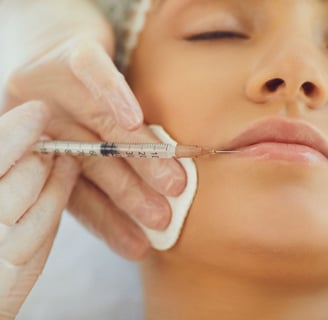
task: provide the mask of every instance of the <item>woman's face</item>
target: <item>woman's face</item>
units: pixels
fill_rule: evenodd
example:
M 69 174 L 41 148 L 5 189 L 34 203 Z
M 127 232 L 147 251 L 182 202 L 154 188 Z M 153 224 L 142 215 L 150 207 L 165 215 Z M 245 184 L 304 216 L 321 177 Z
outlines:
M 178 0 L 158 0 L 151 11 L 128 71 L 128 79 L 142 106 L 148 123 L 161 124 L 179 143 L 205 146 L 213 148 L 231 148 L 246 147 L 238 154 L 222 155 L 196 159 L 199 177 L 199 187 L 181 237 L 177 245 L 167 253 L 162 253 L 161 259 L 183 259 L 213 265 L 230 272 L 264 278 L 281 277 L 309 280 L 328 280 L 328 161 L 321 146 L 316 145 L 314 131 L 322 135 L 325 142 L 328 136 L 328 1 L 318 0 Z M 257 129 L 250 131 L 235 143 L 236 136 L 253 126 Z

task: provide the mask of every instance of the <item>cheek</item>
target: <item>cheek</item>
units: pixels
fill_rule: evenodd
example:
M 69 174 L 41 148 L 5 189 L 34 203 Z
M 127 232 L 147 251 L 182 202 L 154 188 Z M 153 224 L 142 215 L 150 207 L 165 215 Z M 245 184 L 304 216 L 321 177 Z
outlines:
M 135 53 L 128 76 L 132 88 L 142 106 L 146 122 L 150 124 L 161 124 L 173 138 L 181 143 L 188 144 L 217 145 L 217 141 L 222 140 L 218 135 L 229 136 L 232 127 L 231 123 L 236 123 L 245 121 L 245 116 L 250 117 L 250 112 L 246 113 L 247 108 L 241 106 L 245 103 L 243 88 L 245 77 L 240 70 L 229 70 L 229 76 L 226 75 L 227 70 L 220 64 L 216 67 L 210 61 L 200 64 L 194 55 L 180 59 L 166 51 L 160 53 L 152 51 L 152 55 L 141 46 Z M 150 61 L 146 65 L 143 60 Z M 214 130 L 216 135 L 212 135 Z

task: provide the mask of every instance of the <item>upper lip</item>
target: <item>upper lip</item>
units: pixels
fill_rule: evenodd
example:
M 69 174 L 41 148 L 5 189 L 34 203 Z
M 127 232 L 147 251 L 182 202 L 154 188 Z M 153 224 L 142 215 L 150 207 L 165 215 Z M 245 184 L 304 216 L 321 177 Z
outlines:
M 304 122 L 284 119 L 280 118 L 270 118 L 256 123 L 239 134 L 227 145 L 225 146 L 224 150 L 234 150 L 260 143 L 268 142 L 272 142 L 290 144 L 295 144 L 307 146 L 318 151 L 328 158 L 328 144 L 326 140 L 319 131 L 315 129 L 311 126 Z

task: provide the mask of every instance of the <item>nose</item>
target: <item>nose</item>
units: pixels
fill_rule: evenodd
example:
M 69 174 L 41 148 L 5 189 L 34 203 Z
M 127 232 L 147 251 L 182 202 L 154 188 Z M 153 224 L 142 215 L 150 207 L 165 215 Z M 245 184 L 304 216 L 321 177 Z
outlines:
M 268 54 L 259 59 L 249 77 L 246 84 L 246 94 L 249 99 L 257 103 L 266 103 L 275 99 L 280 99 L 284 102 L 302 102 L 310 108 L 317 108 L 322 106 L 327 103 L 328 95 L 328 78 L 326 69 L 328 63 L 321 57 L 317 57 L 313 54 L 311 55 L 309 51 L 303 51 L 295 45 L 293 49 L 281 51 L 277 54 Z

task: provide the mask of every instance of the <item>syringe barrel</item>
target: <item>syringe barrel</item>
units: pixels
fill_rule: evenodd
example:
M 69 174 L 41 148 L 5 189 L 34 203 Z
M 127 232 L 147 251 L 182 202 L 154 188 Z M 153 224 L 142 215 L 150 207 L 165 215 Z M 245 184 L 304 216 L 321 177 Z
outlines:
M 99 143 L 87 142 L 52 141 L 51 141 L 43 141 L 33 145 L 33 151 L 43 153 L 65 154 L 75 156 L 103 156 L 112 157 L 135 158 L 157 158 L 161 159 L 197 157 L 206 153 L 205 149 L 197 146 L 191 146 L 167 144 L 155 143 L 109 143 L 103 142 Z

